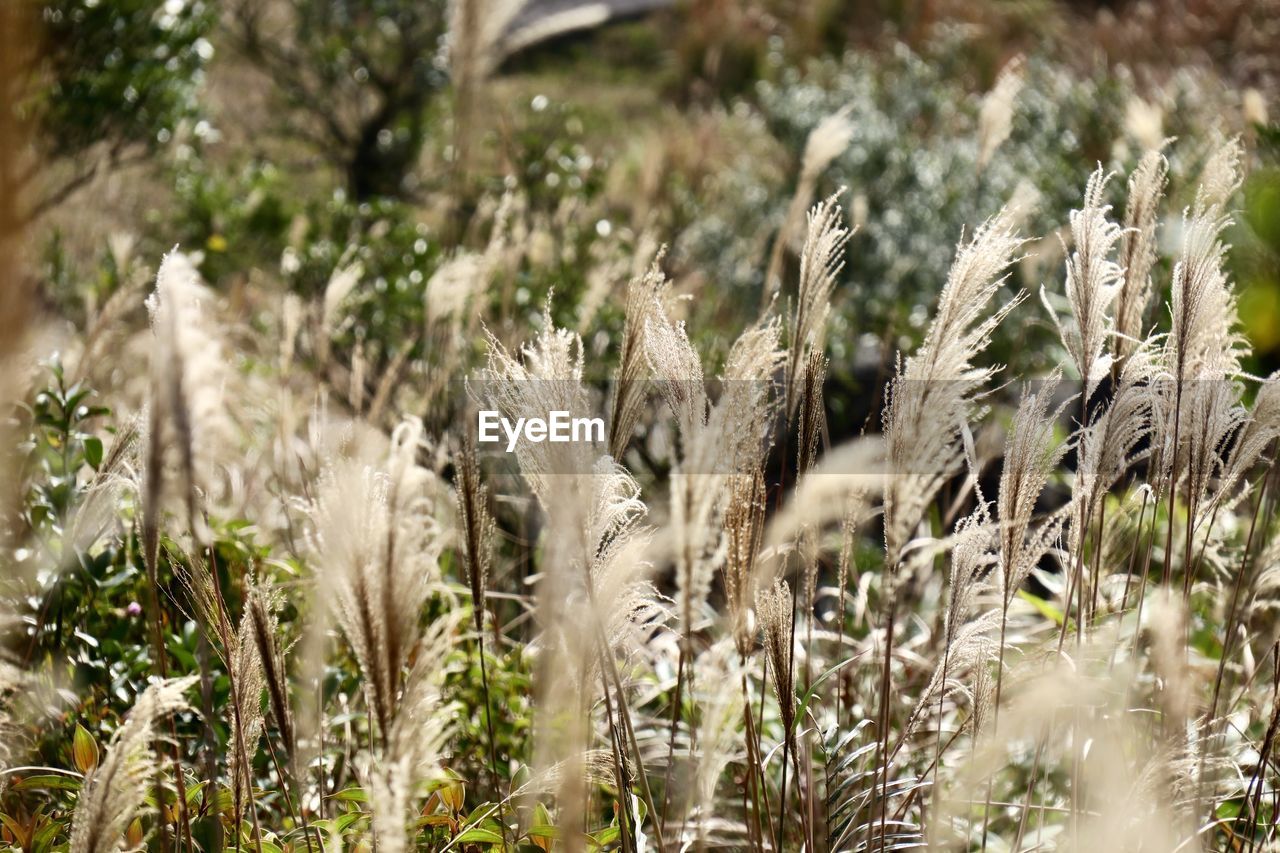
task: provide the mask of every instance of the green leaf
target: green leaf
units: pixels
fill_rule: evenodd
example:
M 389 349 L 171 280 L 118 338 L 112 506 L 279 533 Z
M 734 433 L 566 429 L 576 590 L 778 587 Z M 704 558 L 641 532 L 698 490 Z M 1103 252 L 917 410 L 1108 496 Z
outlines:
M 99 747 L 94 737 L 84 726 L 77 722 L 73 737 L 72 751 L 73 761 L 77 770 L 84 774 L 88 774 L 98 767 L 99 759 Z
M 614 825 L 604 829 L 592 836 L 593 840 L 599 845 L 603 847 L 615 842 L 618 838 L 620 834 L 620 830 L 618 826 Z
M 51 821 L 36 832 L 32 840 L 32 853 L 45 853 L 52 849 L 54 841 L 63 828 L 61 824 Z
M 1042 615 L 1050 619 L 1057 625 L 1062 625 L 1063 619 L 1063 614 L 1061 610 L 1048 602 L 1024 590 L 1019 590 L 1017 594 L 1021 598 L 1031 604 Z
M 207 781 L 201 781 L 187 787 L 185 793 L 185 800 L 188 808 L 194 808 L 202 793 L 208 783 Z
M 481 823 L 491 815 L 497 812 L 497 805 L 491 802 L 486 801 L 475 806 L 471 811 L 470 815 L 466 816 L 462 821 L 462 826 L 468 826 Z M 496 820 L 489 819 L 487 822 L 492 824 L 495 828 L 499 826 Z
M 85 459 L 88 465 L 95 470 L 98 470 L 103 458 L 103 444 L 100 438 L 90 436 L 85 438 L 83 442 Z
M 861 654 L 853 656 L 830 667 L 814 680 L 805 694 L 798 708 L 793 725 L 797 725 L 805 716 L 807 708 L 820 686 L 829 678 L 841 669 L 859 658 Z
M 335 832 L 340 835 L 350 829 L 353 825 L 367 817 L 364 812 L 354 811 L 339 816 L 334 822 Z
M 501 835 L 494 831 L 480 826 L 476 826 L 467 829 L 453 840 L 458 843 L 471 843 L 502 844 L 503 840 Z
M 19 846 L 23 845 L 28 842 L 25 828 L 8 814 L 0 813 L 0 820 L 18 842 Z
M 332 798 L 342 802 L 363 803 L 368 803 L 368 794 L 361 788 L 354 785 L 332 795 Z
M 191 822 L 193 837 L 202 850 L 209 851 L 217 850 L 225 847 L 221 822 L 215 814 L 208 814 Z
M 12 786 L 13 790 L 58 790 L 77 791 L 82 787 L 82 780 L 76 778 L 60 775 L 48 774 L 24 777 Z

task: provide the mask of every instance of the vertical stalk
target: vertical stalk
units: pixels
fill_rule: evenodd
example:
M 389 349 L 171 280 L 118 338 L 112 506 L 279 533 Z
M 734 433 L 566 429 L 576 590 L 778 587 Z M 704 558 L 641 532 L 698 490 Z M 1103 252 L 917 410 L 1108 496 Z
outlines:
M 879 804 L 880 814 L 880 849 L 885 851 L 887 816 L 888 781 L 888 734 L 891 709 L 889 699 L 891 684 L 891 666 L 896 617 L 897 591 L 896 584 L 889 598 L 889 610 L 887 622 L 885 651 L 881 682 L 881 691 L 879 715 L 880 737 L 877 743 L 876 758 L 876 772 L 881 778 L 882 793 Z M 882 766 L 881 757 L 885 759 Z
M 682 636 L 679 650 L 677 676 L 671 714 L 662 806 L 661 813 L 655 817 L 656 821 L 665 824 L 668 808 L 670 803 L 671 787 L 676 732 L 678 727 L 683 699 L 683 686 L 686 661 L 686 642 Z
M 743 708 L 750 779 L 752 780 L 755 836 L 758 843 L 763 850 L 763 826 L 761 820 L 761 799 L 764 799 L 764 813 L 770 824 L 770 835 L 773 836 L 772 815 L 768 806 L 768 795 L 766 781 L 760 761 L 760 751 L 759 736 L 754 724 L 747 675 L 747 663 L 745 658 L 742 662 L 741 688 L 743 696 Z
M 993 739 L 998 731 L 999 714 L 1002 695 L 1003 667 L 1003 660 L 1006 641 L 1008 608 L 1010 600 L 1006 589 L 1002 596 L 1002 610 L 996 688 L 993 709 L 992 734 Z M 989 829 L 989 819 L 993 789 L 994 776 L 989 776 L 988 780 L 984 810 L 981 849 L 985 851 L 987 845 Z M 977 731 L 974 734 L 975 744 L 977 739 Z M 939 727 L 939 739 L 941 731 L 941 721 Z
M 505 845 L 507 830 L 502 793 L 497 769 L 498 763 L 497 759 L 496 740 L 493 721 L 493 707 L 487 674 L 487 666 L 484 649 L 483 628 L 483 610 L 476 617 L 477 626 L 476 653 L 479 660 L 489 751 L 489 769 L 494 796 L 498 799 L 498 816 Z M 473 606 L 482 608 L 482 603 Z
M 600 668 L 600 676 L 608 726 L 611 755 L 614 767 L 615 781 L 620 799 L 619 808 L 619 818 L 620 840 L 623 853 L 628 853 L 633 847 L 629 833 L 629 805 L 627 801 L 629 786 L 620 744 L 618 728 L 615 721 L 613 705 L 603 657 L 606 650 L 602 648 L 597 652 L 601 655 Z
M 144 562 L 148 581 L 149 605 L 149 619 L 152 631 L 153 665 L 160 679 L 168 679 L 167 652 L 164 645 L 161 607 L 158 580 L 158 556 L 159 534 L 155 529 L 144 532 Z M 170 714 L 169 723 L 171 736 L 172 756 L 179 818 L 174 823 L 174 841 L 178 841 L 180 828 L 189 850 L 194 850 L 186 804 L 185 789 L 176 724 Z M 155 794 L 163 820 L 164 787 L 162 779 L 157 775 L 155 786 Z M 168 853 L 171 841 L 163 830 L 160 834 L 161 853 Z

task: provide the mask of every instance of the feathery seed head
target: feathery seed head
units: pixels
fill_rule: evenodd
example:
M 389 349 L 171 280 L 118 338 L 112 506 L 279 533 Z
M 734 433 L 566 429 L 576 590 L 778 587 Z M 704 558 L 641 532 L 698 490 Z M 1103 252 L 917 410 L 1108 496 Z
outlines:
M 979 151 L 977 165 L 980 170 L 987 165 L 998 148 L 1008 137 L 1012 129 L 1012 120 L 1015 112 L 1016 100 L 1024 84 L 1022 57 L 1015 57 L 1002 70 L 992 90 L 983 97 L 979 113 L 978 143 Z
M 838 203 L 842 189 L 808 211 L 808 231 L 801 255 L 799 287 L 791 331 L 788 367 L 787 412 L 789 419 L 794 411 L 803 377 L 804 365 L 812 353 L 823 353 L 825 346 L 826 328 L 834 286 L 845 262 L 844 251 L 852 232 L 842 224 L 842 213 Z
M 87 777 L 80 793 L 72 820 L 70 847 L 71 853 L 110 853 L 117 850 L 127 827 L 144 810 L 146 797 L 152 792 L 152 781 L 159 769 L 152 744 L 158 736 L 157 725 L 163 717 L 189 708 L 182 695 L 197 681 L 197 675 L 184 678 L 153 682 L 138 698 L 124 722 L 112 737 L 97 767 Z
M 888 389 L 884 420 L 888 470 L 884 503 L 887 564 L 895 574 L 908 542 L 925 509 L 946 480 L 958 470 L 961 463 L 958 435 L 976 410 L 976 395 L 996 370 L 974 366 L 973 360 L 985 349 L 996 326 L 1021 300 L 1021 295 L 992 313 L 986 308 L 999 289 L 1023 241 L 1012 228 L 1012 213 L 1007 207 L 960 246 L 941 295 L 938 309 L 919 350 L 901 364 Z
M 166 465 L 172 465 L 180 471 L 189 532 L 201 543 L 207 542 L 210 534 L 205 524 L 202 503 L 212 488 L 214 460 L 212 449 L 231 445 L 232 430 L 222 398 L 225 385 L 229 377 L 218 332 L 206 310 L 214 299 L 201 283 L 196 268 L 187 256 L 175 250 L 166 255 L 157 274 L 155 290 L 146 302 L 155 338 L 151 363 L 151 393 L 146 486 L 144 493 L 144 528 L 155 530 L 167 488 Z
M 1128 181 L 1128 197 L 1119 254 L 1123 277 L 1115 317 L 1115 331 L 1113 351 L 1117 358 L 1123 359 L 1133 351 L 1144 332 L 1145 321 L 1153 296 L 1151 272 L 1157 256 L 1156 230 L 1160 204 L 1167 180 L 1168 162 L 1159 149 L 1146 153 Z
M 313 525 L 312 542 L 320 572 L 332 591 L 331 608 L 362 669 L 377 722 L 384 738 L 395 718 L 401 673 L 417 643 L 419 615 L 433 581 L 438 578 L 441 537 L 434 506 L 435 474 L 417 464 L 416 456 L 424 440 L 420 421 L 407 420 L 395 429 L 388 452 L 377 468 L 352 460 L 324 471 L 311 512 Z
M 1089 178 L 1082 207 L 1069 215 L 1074 248 L 1066 263 L 1066 291 L 1072 314 L 1071 326 L 1064 328 L 1054 313 L 1053 318 L 1080 377 L 1086 384 L 1086 402 L 1101 379 L 1110 369 L 1110 357 L 1105 351 L 1113 324 L 1110 314 L 1111 304 L 1121 291 L 1123 270 L 1112 258 L 1123 233 L 1121 227 L 1109 219 L 1111 207 L 1103 202 L 1103 194 L 1111 176 L 1100 167 Z
M 776 580 L 772 587 L 760 589 L 756 594 L 756 612 L 762 631 L 764 648 L 776 697 L 779 701 L 784 730 L 790 734 L 795 715 L 795 695 L 791 655 L 794 604 L 790 587 L 785 581 Z
M 1046 536 L 1054 522 L 1049 520 L 1042 530 L 1028 537 L 1036 504 L 1049 478 L 1068 449 L 1066 442 L 1054 443 L 1055 424 L 1063 408 L 1050 409 L 1060 376 L 1055 372 L 1033 395 L 1024 392 L 1006 444 L 998 494 L 999 541 L 1004 599 L 1007 606 L 1022 582 L 1043 556 L 1053 536 Z

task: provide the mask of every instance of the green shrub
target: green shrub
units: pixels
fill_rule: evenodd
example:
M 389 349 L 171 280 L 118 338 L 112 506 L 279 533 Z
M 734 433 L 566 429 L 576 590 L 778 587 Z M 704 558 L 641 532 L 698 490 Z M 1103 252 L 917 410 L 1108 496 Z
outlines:
M 847 331 L 846 344 L 834 343 L 833 357 L 837 365 L 855 355 L 847 346 L 859 334 L 881 335 L 890 327 L 904 344 L 917 334 L 935 300 L 962 230 L 986 220 L 1017 193 L 1032 189 L 1037 202 L 1023 229 L 1029 235 L 1049 235 L 1066 223 L 1068 211 L 1079 204 L 1080 184 L 1093 163 L 1100 162 L 1124 175 L 1142 152 L 1128 137 L 1124 118 L 1135 89 L 1123 76 L 1102 72 L 1084 78 L 1051 61 L 1028 59 L 1009 134 L 985 167 L 980 166 L 978 116 L 983 94 L 967 91 L 955 70 L 964 55 L 961 42 L 943 42 L 924 55 L 898 44 L 888 56 L 855 53 L 786 71 L 778 82 L 759 84 L 759 109 L 768 128 L 798 160 L 809 132 L 825 117 L 847 108 L 854 133 L 849 145 L 827 170 L 817 190 L 819 198 L 845 186 L 844 202 L 859 228 L 851 242 L 837 297 L 836 327 Z M 717 285 L 736 289 L 748 303 L 757 298 L 766 267 L 758 253 L 768 244 L 740 239 L 740 235 L 774 234 L 781 225 L 792 187 L 758 178 L 755 164 L 746 162 L 717 178 L 701 215 L 679 241 L 680 255 L 712 270 Z M 1192 84 L 1183 80 L 1174 97 L 1186 107 L 1171 118 L 1164 132 L 1175 135 L 1197 119 Z M 1115 179 L 1108 188 L 1119 211 L 1123 206 L 1124 181 Z M 1015 273 L 1007 291 L 1041 284 Z M 1174 156 L 1174 178 L 1184 171 L 1183 160 Z M 1009 342 L 997 340 L 996 353 L 1004 358 Z

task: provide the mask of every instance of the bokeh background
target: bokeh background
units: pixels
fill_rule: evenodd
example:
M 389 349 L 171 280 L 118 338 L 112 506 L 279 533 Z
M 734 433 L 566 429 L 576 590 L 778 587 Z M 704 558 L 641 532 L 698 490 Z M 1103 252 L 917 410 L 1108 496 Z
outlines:
M 795 274 L 796 210 L 841 188 L 848 218 L 858 225 L 837 292 L 831 334 L 834 420 L 856 423 L 894 354 L 920 331 L 961 233 L 1014 197 L 1025 205 L 1025 230 L 1038 238 L 1007 288 L 1038 288 L 1062 279 L 1059 233 L 1095 163 L 1127 175 L 1144 151 L 1164 144 L 1171 164 L 1171 210 L 1180 208 L 1216 139 L 1241 134 L 1252 162 L 1230 241 L 1243 321 L 1261 374 L 1280 366 L 1280 136 L 1280 6 L 1273 0 L 1117 0 L 1110 2 L 931 0 L 605 0 L 481 0 L 453 5 L 436 0 L 23 0 L 6 14 L 26 15 L 25 74 L 10 75 L 28 141 L 13 180 L 41 333 L 74 338 L 120 290 L 148 280 L 162 252 L 179 245 L 252 326 L 256 311 L 278 314 L 282 298 L 316 299 L 339 271 L 360 264 L 348 315 L 332 335 L 332 360 L 348 369 L 358 349 L 371 394 L 388 366 L 410 375 L 439 368 L 437 321 L 464 310 L 470 316 L 450 363 L 467 364 L 480 350 L 477 317 L 504 339 L 538 321 L 549 296 L 555 321 L 583 332 L 601 377 L 613 358 L 604 344 L 620 326 L 624 283 L 657 256 L 682 295 L 704 351 L 716 352 L 761 309 L 768 278 Z M 501 230 L 504 260 L 488 269 L 489 287 L 473 299 L 456 285 L 459 253 L 483 253 Z M 997 358 L 1016 343 L 1056 364 L 1052 327 L 1029 322 L 1002 331 Z M 1177 228 L 1168 227 L 1161 264 L 1177 249 Z M 1123 177 L 1108 187 L 1119 202 Z

